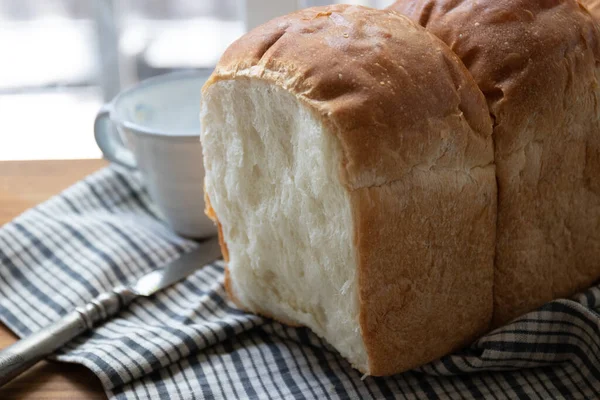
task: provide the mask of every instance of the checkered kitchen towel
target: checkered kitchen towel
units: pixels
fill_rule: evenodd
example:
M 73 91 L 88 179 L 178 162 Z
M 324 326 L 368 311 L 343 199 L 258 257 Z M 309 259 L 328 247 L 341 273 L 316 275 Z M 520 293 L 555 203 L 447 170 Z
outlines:
M 417 370 L 387 378 L 364 378 L 319 338 L 305 328 L 293 328 L 237 310 L 227 299 L 223 285 L 223 266 L 218 262 L 201 269 L 184 281 L 151 298 L 138 300 L 118 317 L 75 341 L 57 355 L 58 360 L 84 364 L 99 377 L 110 399 L 216 399 L 252 398 L 347 399 L 391 398 L 406 399 L 438 398 L 545 399 L 551 398 L 588 399 L 600 398 L 600 287 L 594 287 L 573 299 L 555 301 L 482 338 L 463 351 L 434 362 Z M 161 222 L 138 174 L 124 174 L 110 166 L 0 228 L 0 319 L 21 336 L 31 333 L 102 292 L 154 268 L 194 248 L 196 243 L 176 236 Z

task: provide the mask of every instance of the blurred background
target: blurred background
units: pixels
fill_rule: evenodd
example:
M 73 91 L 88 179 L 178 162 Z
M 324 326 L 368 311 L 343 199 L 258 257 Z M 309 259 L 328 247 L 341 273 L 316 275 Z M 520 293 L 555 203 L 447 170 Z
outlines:
M 212 69 L 227 46 L 246 31 L 265 21 L 298 8 L 330 4 L 336 0 L 0 0 L 0 160 L 63 159 L 97 158 L 101 156 L 93 138 L 93 123 L 95 115 L 102 103 L 108 101 L 122 89 L 148 77 L 179 69 Z M 387 7 L 393 0 L 344 0 L 338 2 L 364 5 L 379 8 Z

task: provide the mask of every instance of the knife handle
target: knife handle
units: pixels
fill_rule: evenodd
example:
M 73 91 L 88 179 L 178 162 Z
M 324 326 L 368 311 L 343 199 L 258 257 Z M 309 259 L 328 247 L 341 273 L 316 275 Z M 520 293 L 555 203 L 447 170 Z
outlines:
M 0 387 L 4 385 L 44 358 L 63 346 L 74 338 L 101 322 L 115 315 L 137 296 L 129 288 L 122 286 L 114 288 L 111 292 L 103 293 L 83 306 L 77 308 L 57 321 L 45 327 L 25 338 L 0 351 Z

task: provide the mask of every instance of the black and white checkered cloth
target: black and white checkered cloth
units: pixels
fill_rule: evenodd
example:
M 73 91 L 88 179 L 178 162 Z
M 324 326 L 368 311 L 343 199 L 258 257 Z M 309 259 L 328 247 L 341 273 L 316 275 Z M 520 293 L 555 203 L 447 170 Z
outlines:
M 237 310 L 227 299 L 223 285 L 223 266 L 218 262 L 199 270 L 187 279 L 151 298 L 137 300 L 118 317 L 76 340 L 56 356 L 58 360 L 83 364 L 98 375 L 110 399 L 216 399 L 253 398 L 346 399 L 395 398 L 399 399 L 446 398 L 592 399 L 600 396 L 600 287 L 594 287 L 573 299 L 555 301 L 482 338 L 460 353 L 446 357 L 414 371 L 387 378 L 364 378 L 319 338 L 305 328 L 293 328 Z M 100 293 L 140 275 L 194 248 L 196 243 L 176 236 L 161 222 L 138 174 L 124 174 L 110 166 L 0 228 L 0 319 L 20 336 L 28 335 Z

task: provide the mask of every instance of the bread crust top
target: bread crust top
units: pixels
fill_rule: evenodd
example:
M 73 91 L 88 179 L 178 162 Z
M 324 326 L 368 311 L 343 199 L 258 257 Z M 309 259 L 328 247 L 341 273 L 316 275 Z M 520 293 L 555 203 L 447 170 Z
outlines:
M 336 5 L 305 9 L 267 22 L 237 40 L 225 52 L 204 89 L 221 80 L 249 77 L 269 80 L 291 92 L 321 115 L 323 120 L 338 137 L 343 153 L 342 182 L 350 189 L 382 185 L 398 180 L 416 167 L 429 168 L 467 169 L 492 163 L 491 124 L 482 94 L 462 64 L 444 43 L 407 18 L 395 12 L 345 5 Z M 462 128 L 465 124 L 471 127 L 467 130 Z
M 582 82 L 594 81 L 595 66 L 592 60 L 600 61 L 600 34 L 587 9 L 575 0 L 480 0 L 475 2 L 470 0 L 421 0 L 411 1 L 401 0 L 389 7 L 418 22 L 444 41 L 461 59 L 486 97 L 495 125 L 494 141 L 496 148 L 496 161 L 511 154 L 536 138 L 529 136 L 534 132 L 547 132 L 562 124 L 567 106 L 563 99 L 568 96 L 575 82 L 573 76 Z M 536 126 L 535 130 L 526 128 Z

